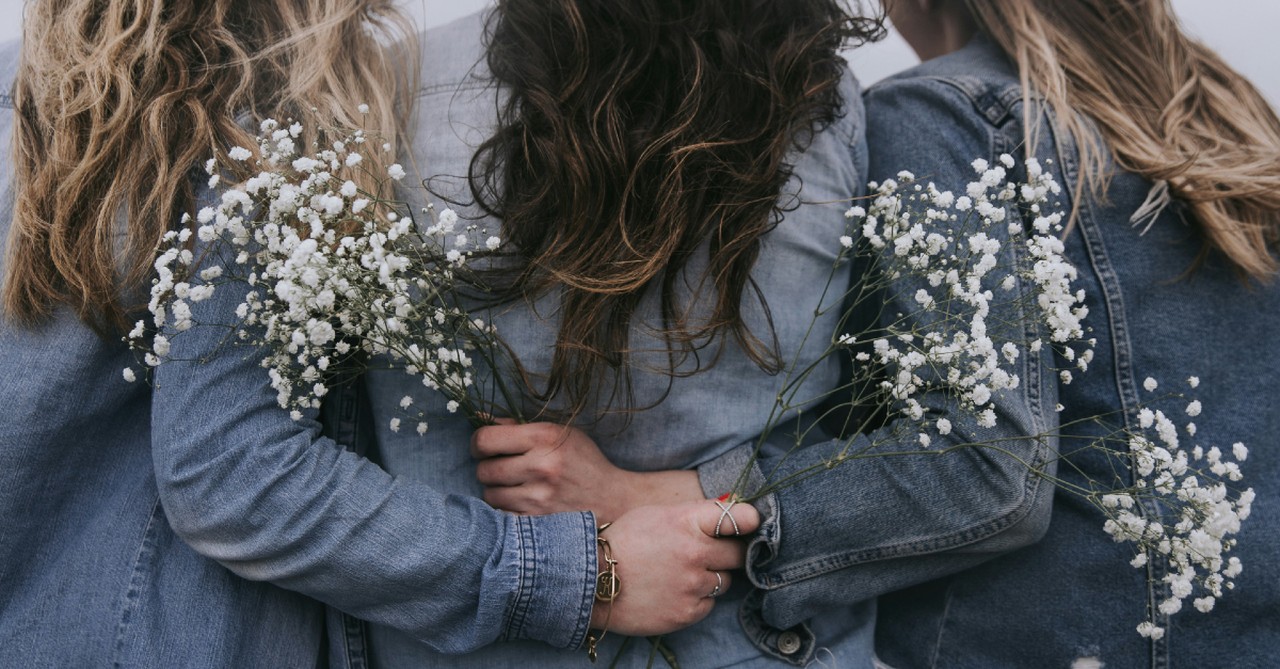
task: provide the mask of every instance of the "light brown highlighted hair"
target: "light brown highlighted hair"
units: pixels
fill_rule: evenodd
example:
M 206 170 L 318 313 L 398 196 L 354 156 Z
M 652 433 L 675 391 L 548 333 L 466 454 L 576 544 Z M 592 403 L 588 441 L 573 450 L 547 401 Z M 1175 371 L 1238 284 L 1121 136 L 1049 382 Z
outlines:
M 1058 113 L 1081 152 L 1085 185 L 1099 192 L 1106 179 L 1104 168 L 1108 152 L 1121 168 L 1169 184 L 1170 192 L 1187 206 L 1205 241 L 1197 265 L 1213 252 L 1223 253 L 1243 278 L 1268 280 L 1280 270 L 1274 251 L 1280 236 L 1280 120 L 1258 91 L 1211 50 L 1185 34 L 1167 0 L 965 0 L 978 25 L 1018 64 L 1025 94 L 1039 93 Z M 1086 120 L 1091 120 L 1101 134 L 1101 143 Z
M 16 198 L 3 291 L 5 316 L 18 323 L 36 324 L 64 304 L 102 335 L 121 332 L 135 307 L 128 298 L 147 286 L 155 242 L 192 204 L 191 170 L 222 148 L 256 145 L 237 121 L 239 116 L 290 116 L 312 129 L 359 125 L 372 128 L 394 143 L 396 136 L 394 97 L 402 74 L 385 46 L 406 35 L 407 24 L 391 0 L 37 0 L 27 5 L 20 63 L 15 87 L 14 172 Z M 360 103 L 371 105 L 370 118 L 358 113 Z

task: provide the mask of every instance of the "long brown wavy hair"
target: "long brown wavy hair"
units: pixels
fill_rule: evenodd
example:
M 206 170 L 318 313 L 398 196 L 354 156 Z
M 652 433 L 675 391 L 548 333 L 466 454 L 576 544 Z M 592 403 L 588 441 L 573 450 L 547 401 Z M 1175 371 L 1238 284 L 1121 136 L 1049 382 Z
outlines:
M 130 302 L 151 275 L 152 249 L 159 238 L 192 203 L 191 170 L 221 148 L 256 145 L 236 118 L 269 115 L 299 119 L 310 129 L 361 124 L 396 142 L 394 96 L 407 70 L 394 61 L 385 46 L 408 34 L 407 23 L 391 0 L 38 0 L 28 5 L 14 98 L 17 115 L 14 138 L 16 200 L 3 291 L 5 316 L 19 323 L 37 324 L 64 304 L 102 335 L 121 332 L 136 305 Z M 371 118 L 357 112 L 360 103 L 371 105 Z
M 1122 168 L 1157 182 L 1167 181 L 1171 194 L 1186 205 L 1204 240 L 1197 267 L 1212 253 L 1221 252 L 1244 278 L 1264 280 L 1274 277 L 1280 268 L 1273 250 L 1280 237 L 1280 119 L 1257 90 L 1211 50 L 1185 34 L 1167 0 L 965 0 L 978 25 L 1018 64 L 1025 92 L 1041 94 L 1059 114 L 1082 153 L 1083 173 L 1096 193 L 1104 187 L 1108 155 Z
M 520 257 L 506 296 L 527 299 L 559 289 L 562 320 L 546 386 L 534 392 L 543 402 L 562 394 L 572 411 L 579 411 L 608 370 L 629 403 L 628 338 L 637 304 L 648 288 L 660 294 L 662 326 L 674 377 L 680 362 L 723 337 L 732 338 L 762 369 L 778 369 L 771 333 L 751 333 L 743 320 L 748 298 L 764 303 L 750 276 L 763 236 L 780 221 L 779 191 L 793 173 L 787 157 L 842 111 L 837 87 L 845 67 L 837 50 L 853 41 L 870 39 L 881 28 L 878 20 L 854 16 L 835 0 L 500 0 L 487 25 L 487 67 L 508 94 L 500 108 L 498 129 L 473 157 L 469 174 L 473 198 L 486 213 L 500 218 Z M 680 287 L 715 297 L 709 315 L 693 317 L 679 298 Z M 710 258 L 704 277 L 681 276 L 690 259 L 702 252 Z

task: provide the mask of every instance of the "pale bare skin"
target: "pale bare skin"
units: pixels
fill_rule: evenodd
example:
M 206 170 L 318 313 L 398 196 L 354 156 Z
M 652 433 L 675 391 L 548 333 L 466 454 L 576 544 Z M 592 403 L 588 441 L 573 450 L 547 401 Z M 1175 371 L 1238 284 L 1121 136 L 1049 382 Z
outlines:
M 635 636 L 665 634 L 693 625 L 711 612 L 715 600 L 706 596 L 720 583 L 722 592 L 731 585 L 730 571 L 744 567 L 745 543 L 732 537 L 729 523 L 721 523 L 721 530 L 731 536 L 715 538 L 715 527 L 721 520 L 722 508 L 704 498 L 695 471 L 630 472 L 612 465 L 587 434 L 576 428 L 547 423 L 520 425 L 501 419 L 497 425 L 479 428 L 472 437 L 471 453 L 477 460 L 477 479 L 485 486 L 483 498 L 493 507 L 521 514 L 538 515 L 567 511 L 592 510 L 598 521 L 614 523 L 601 535 L 610 543 L 622 589 L 617 599 L 607 605 L 598 603 L 592 610 L 592 628 L 608 627 L 611 632 Z M 730 509 L 742 535 L 754 533 L 761 519 L 750 504 L 736 504 Z
M 894 27 L 923 61 L 958 50 L 967 44 L 976 32 L 976 26 L 965 4 L 960 0 L 886 0 L 883 5 Z
M 695 471 L 630 472 L 613 465 L 601 452 L 593 440 L 577 428 L 548 423 L 518 424 L 501 418 L 497 425 L 479 428 L 472 437 L 471 455 L 478 460 L 476 476 L 485 487 L 483 499 L 493 507 L 525 515 L 537 515 L 576 510 L 591 510 L 601 523 L 614 521 L 629 510 L 644 505 L 678 503 L 705 499 Z
M 609 631 L 632 636 L 646 636 L 673 632 L 698 622 L 711 612 L 716 600 L 707 596 L 722 581 L 721 593 L 731 585 L 730 571 L 744 566 L 745 548 L 742 539 L 714 538 L 714 530 L 722 511 L 709 500 L 688 503 L 642 506 L 623 514 L 602 534 L 610 543 L 621 585 L 619 596 L 609 605 L 598 603 L 592 608 L 591 627 L 603 629 L 607 618 Z M 731 508 L 743 534 L 754 532 L 760 522 L 757 512 L 749 504 L 738 504 Z

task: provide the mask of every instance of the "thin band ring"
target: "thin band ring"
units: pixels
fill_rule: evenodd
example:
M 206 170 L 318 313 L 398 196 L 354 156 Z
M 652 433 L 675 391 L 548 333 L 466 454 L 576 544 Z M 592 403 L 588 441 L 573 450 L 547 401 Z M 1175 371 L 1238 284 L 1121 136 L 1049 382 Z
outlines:
M 714 598 L 718 596 L 722 593 L 723 583 L 723 576 L 717 571 L 712 573 L 716 574 L 717 584 L 704 598 Z
M 730 502 L 726 504 L 718 500 L 713 501 L 722 511 L 722 512 L 715 526 L 714 533 L 714 537 L 721 538 L 721 528 L 726 518 L 731 522 L 734 530 L 734 536 L 740 536 L 741 534 L 739 526 L 731 513 L 731 508 L 737 502 Z

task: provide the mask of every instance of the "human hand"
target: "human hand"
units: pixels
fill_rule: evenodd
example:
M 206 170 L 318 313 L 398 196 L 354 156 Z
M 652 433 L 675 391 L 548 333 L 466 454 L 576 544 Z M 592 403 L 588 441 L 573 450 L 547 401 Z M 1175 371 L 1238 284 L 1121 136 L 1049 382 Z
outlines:
M 730 570 L 742 568 L 745 558 L 745 543 L 734 537 L 733 520 L 742 536 L 754 532 L 759 524 L 759 514 L 750 504 L 725 505 L 732 515 L 732 522 L 717 504 L 708 499 L 699 502 L 639 507 L 624 514 L 600 535 L 609 542 L 620 587 L 617 597 L 609 604 L 597 601 L 592 613 L 591 626 L 597 629 L 607 628 L 609 632 L 633 636 L 645 636 L 670 633 L 694 624 L 709 614 L 714 604 L 714 595 L 727 591 L 731 582 Z M 722 538 L 716 538 L 717 524 Z
M 478 459 L 476 477 L 485 487 L 482 498 L 493 507 L 521 514 L 538 515 L 570 511 L 592 510 L 599 522 L 611 522 L 631 509 L 642 506 L 700 500 L 704 497 L 696 473 L 692 471 L 632 472 L 617 467 L 606 458 L 592 439 L 578 428 L 550 423 L 517 424 L 508 419 L 499 419 L 495 425 L 478 428 L 471 439 L 471 455 Z

